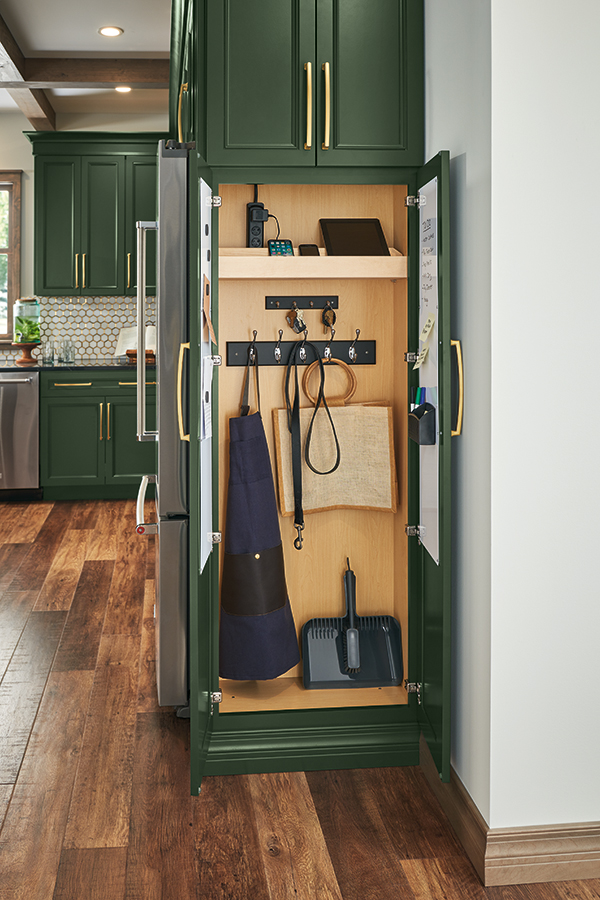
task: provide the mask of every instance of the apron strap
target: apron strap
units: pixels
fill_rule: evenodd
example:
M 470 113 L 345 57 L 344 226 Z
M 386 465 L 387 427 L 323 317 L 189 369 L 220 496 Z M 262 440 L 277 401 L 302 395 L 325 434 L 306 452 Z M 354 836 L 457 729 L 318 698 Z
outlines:
M 250 410 L 249 401 L 249 390 L 250 382 L 249 371 L 251 367 L 255 370 L 256 386 L 257 408 L 260 415 L 260 405 L 259 374 L 258 359 L 258 350 L 254 342 L 248 347 L 248 362 L 245 370 L 240 413 L 241 416 L 247 416 Z
M 315 345 L 305 340 L 295 342 L 290 352 L 287 366 L 285 382 L 285 394 L 288 424 L 288 429 L 291 434 L 292 468 L 295 513 L 294 511 L 294 526 L 298 532 L 293 546 L 298 550 L 302 550 L 304 523 L 302 488 L 302 455 L 300 421 L 300 393 L 297 358 L 301 346 L 310 348 L 319 364 L 320 376 L 319 392 L 306 436 L 304 455 L 305 462 L 315 474 L 324 475 L 331 474 L 339 467 L 341 459 L 340 447 L 335 428 L 325 397 L 324 389 L 325 373 L 322 359 Z M 336 459 L 332 467 L 325 471 L 319 471 L 310 461 L 310 446 L 314 421 L 320 405 L 324 407 L 330 423 L 336 447 Z M 290 393 L 290 384 L 293 368 L 295 381 L 293 402 Z

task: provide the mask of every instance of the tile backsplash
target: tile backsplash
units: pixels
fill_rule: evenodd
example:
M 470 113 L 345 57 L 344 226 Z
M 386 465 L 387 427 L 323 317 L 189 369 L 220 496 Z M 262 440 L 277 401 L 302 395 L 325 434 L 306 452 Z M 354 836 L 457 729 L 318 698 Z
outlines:
M 77 357 L 100 361 L 114 356 L 120 328 L 136 325 L 137 297 L 114 296 L 96 297 L 37 297 L 40 303 L 40 328 L 41 338 L 53 338 L 55 342 L 69 338 L 75 343 Z M 0 344 L 0 366 L 12 365 L 19 352 L 18 348 Z M 147 324 L 156 325 L 156 297 L 146 297 L 145 319 Z M 34 357 L 39 356 L 40 351 L 36 348 L 33 352 Z

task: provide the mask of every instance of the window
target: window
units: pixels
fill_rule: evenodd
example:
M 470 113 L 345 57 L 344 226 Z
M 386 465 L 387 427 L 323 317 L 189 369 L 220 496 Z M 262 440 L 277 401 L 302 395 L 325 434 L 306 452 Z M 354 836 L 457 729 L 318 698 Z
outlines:
M 0 341 L 12 340 L 12 326 L 13 304 L 18 299 L 20 291 L 20 229 L 21 207 L 21 171 L 0 171 Z

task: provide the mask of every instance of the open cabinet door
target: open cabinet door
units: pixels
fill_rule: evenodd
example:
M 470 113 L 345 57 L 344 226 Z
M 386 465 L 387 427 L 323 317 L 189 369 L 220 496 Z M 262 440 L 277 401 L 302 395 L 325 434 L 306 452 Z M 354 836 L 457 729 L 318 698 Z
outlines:
M 198 794 L 205 765 L 214 718 L 212 636 L 214 626 L 212 608 L 213 547 L 213 461 L 212 400 L 213 368 L 218 359 L 213 330 L 212 275 L 213 206 L 210 171 L 199 165 L 196 151 L 190 154 L 190 306 L 190 545 L 190 696 L 191 793 Z
M 435 427 L 432 436 L 423 435 L 426 443 L 418 445 L 419 467 L 418 515 L 419 547 L 411 556 L 417 569 L 415 582 L 419 585 L 421 646 L 420 650 L 418 712 L 421 729 L 442 779 L 446 782 L 450 778 L 451 604 L 451 361 L 449 255 L 449 153 L 444 151 L 418 171 L 418 271 L 419 308 L 417 329 L 419 355 L 416 365 L 420 393 L 415 399 L 418 407 L 428 404 L 427 415 L 435 415 Z

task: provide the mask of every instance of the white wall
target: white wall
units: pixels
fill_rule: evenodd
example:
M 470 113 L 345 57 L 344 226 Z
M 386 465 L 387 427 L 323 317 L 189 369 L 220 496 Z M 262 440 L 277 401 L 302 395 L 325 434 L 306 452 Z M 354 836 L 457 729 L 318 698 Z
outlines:
M 491 682 L 491 824 L 496 827 L 600 820 L 600 651 L 600 588 L 599 584 L 600 488 L 598 401 L 600 374 L 596 345 L 600 327 L 600 270 L 597 263 L 600 240 L 600 180 L 592 166 L 600 140 L 600 52 L 600 3 L 591 0 L 492 0 L 492 655 Z
M 489 820 L 490 748 L 490 488 L 491 466 L 490 425 L 490 171 L 491 152 L 490 91 L 490 0 L 426 0 L 426 158 L 445 148 L 451 153 L 452 336 L 461 339 L 465 363 L 466 391 L 463 435 L 452 440 L 453 466 L 453 499 L 455 550 L 453 561 L 453 729 L 452 764 L 485 818 Z
M 595 0 L 505 0 L 426 0 L 427 44 L 427 155 L 444 146 L 452 151 L 455 331 L 463 341 L 467 387 L 464 435 L 452 443 L 456 462 L 455 647 L 455 696 L 454 767 L 492 828 L 600 821 L 600 670 L 599 505 L 600 489 L 598 403 L 600 372 L 594 338 L 600 330 L 600 275 L 596 260 L 600 238 L 600 181 L 588 162 L 600 142 L 600 53 L 600 4 Z

